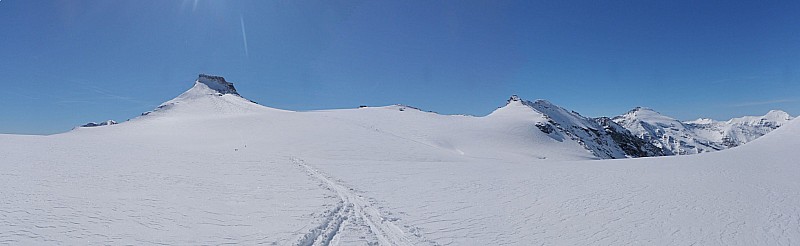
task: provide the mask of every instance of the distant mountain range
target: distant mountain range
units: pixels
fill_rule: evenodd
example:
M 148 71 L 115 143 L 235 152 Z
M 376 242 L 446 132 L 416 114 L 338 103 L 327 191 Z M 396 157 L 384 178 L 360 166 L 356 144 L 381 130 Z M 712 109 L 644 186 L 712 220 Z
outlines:
M 747 116 L 726 121 L 716 121 L 708 119 L 700 119 L 686 122 L 682 122 L 659 113 L 651 109 L 638 107 L 623 115 L 615 117 L 612 120 L 627 129 L 637 137 L 662 149 L 665 155 L 683 155 L 722 150 L 742 145 L 766 134 L 790 121 L 792 117 L 786 112 L 774 109 L 763 116 Z
M 526 101 L 515 95 L 510 97 L 504 106 L 484 117 L 456 115 L 440 115 L 408 106 L 398 105 L 383 107 L 369 107 L 363 106 L 358 109 L 313 111 L 307 113 L 325 113 L 324 117 L 340 119 L 403 139 L 460 153 L 490 157 L 502 152 L 512 152 L 517 155 L 540 158 L 573 156 L 583 156 L 582 152 L 588 152 L 597 159 L 607 159 L 683 155 L 717 151 L 743 145 L 774 130 L 793 119 L 788 113 L 775 109 L 762 116 L 747 116 L 724 121 L 705 119 L 683 122 L 661 114 L 651 109 L 638 107 L 620 116 L 591 118 L 561 107 L 544 100 Z M 151 113 L 165 111 L 183 104 L 196 104 L 189 114 L 200 115 L 214 113 L 226 114 L 257 111 L 266 108 L 242 97 L 232 84 L 222 77 L 200 74 L 193 88 L 174 99 L 166 102 L 153 111 L 143 113 L 141 117 L 148 117 Z M 384 109 L 416 112 L 420 115 L 413 118 L 375 113 L 374 109 Z M 90 123 L 80 127 L 101 127 L 117 125 L 113 120 L 100 123 Z M 494 143 L 503 142 L 507 144 L 491 144 L 498 149 L 480 147 L 486 141 Z M 228 94 L 232 98 L 224 100 L 211 100 Z M 577 145 L 586 151 L 574 151 Z

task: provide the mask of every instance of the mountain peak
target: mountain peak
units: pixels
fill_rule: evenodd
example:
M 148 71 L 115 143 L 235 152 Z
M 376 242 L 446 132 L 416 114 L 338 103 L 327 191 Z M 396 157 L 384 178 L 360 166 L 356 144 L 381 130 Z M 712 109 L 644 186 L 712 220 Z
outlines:
M 614 117 L 616 119 L 626 118 L 632 120 L 637 119 L 645 121 L 660 121 L 669 122 L 678 121 L 670 117 L 664 115 L 650 108 L 644 107 L 635 107 L 635 108 L 620 116 Z M 614 120 L 617 121 L 619 120 Z M 621 122 L 616 122 L 619 123 Z
M 549 101 L 542 99 L 538 99 L 533 102 L 534 105 L 553 106 L 557 106 Z
M 727 123 L 734 124 L 757 125 L 771 125 L 776 127 L 782 125 L 787 122 L 794 118 L 787 113 L 783 111 L 779 110 L 771 110 L 766 114 L 762 116 L 747 116 L 736 118 L 730 119 Z
M 628 112 L 629 113 L 646 112 L 650 112 L 658 114 L 661 114 L 651 108 L 638 106 Z
M 783 120 L 787 121 L 792 119 L 791 114 L 790 116 L 787 112 L 780 110 L 771 110 L 763 117 L 767 119 L 778 120 Z
M 517 95 L 511 95 L 511 97 L 507 100 L 507 104 L 502 108 L 506 108 L 512 106 L 523 106 L 526 108 L 532 109 L 539 113 L 544 113 L 546 110 L 551 108 L 564 109 L 548 101 L 543 99 L 539 99 L 532 101 L 526 100 L 521 98 Z
M 191 88 L 172 99 L 163 103 L 152 111 L 142 113 L 142 116 L 149 115 L 155 112 L 164 112 L 176 107 L 178 105 L 186 105 L 182 108 L 191 108 L 196 111 L 201 113 L 208 112 L 226 113 L 247 111 L 252 109 L 252 104 L 258 104 L 241 96 L 234 87 L 233 83 L 226 81 L 224 77 L 204 74 L 199 74 L 197 79 Z M 227 102 L 224 104 L 217 103 L 221 100 Z M 224 107 L 219 105 L 225 105 Z
M 523 99 L 518 96 L 519 95 L 513 94 L 515 95 L 511 95 L 506 104 L 504 107 L 513 106 L 519 106 L 519 105 L 531 107 L 529 106 L 533 104 L 531 102 Z
M 223 77 L 203 74 L 199 74 L 196 82 L 204 84 L 211 89 L 216 91 L 222 94 L 228 94 L 239 95 L 234 86 L 232 82 L 227 82 Z
M 535 110 L 532 106 L 532 102 L 524 100 L 517 95 L 511 95 L 507 101 L 506 105 L 499 107 L 489 115 L 528 115 L 533 114 L 537 117 L 542 117 L 541 113 Z
M 712 119 L 708 118 L 697 118 L 699 119 L 683 122 L 688 124 L 703 125 L 707 125 L 711 124 L 716 123 L 716 121 Z
M 555 105 L 550 102 L 546 100 L 542 99 L 538 99 L 532 102 L 530 101 L 525 100 L 521 98 L 518 95 L 514 94 L 516 95 L 511 95 L 509 99 L 507 101 L 507 105 L 509 104 L 516 103 L 527 106 L 532 107 L 534 107 L 534 105 Z

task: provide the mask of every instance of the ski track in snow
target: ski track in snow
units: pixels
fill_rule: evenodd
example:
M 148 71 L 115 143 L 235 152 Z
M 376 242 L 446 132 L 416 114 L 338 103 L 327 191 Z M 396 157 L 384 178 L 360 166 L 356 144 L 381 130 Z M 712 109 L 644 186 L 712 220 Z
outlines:
M 314 168 L 306 164 L 302 159 L 292 158 L 293 163 L 303 168 L 312 177 L 322 182 L 324 186 L 337 194 L 340 200 L 336 205 L 323 216 L 322 223 L 301 238 L 296 245 L 338 245 L 344 242 L 343 238 L 354 236 L 358 239 L 371 241 L 366 244 L 372 245 L 376 244 L 383 245 L 416 245 L 408 237 L 400 227 L 381 215 L 380 211 L 373 206 L 367 199 L 355 193 L 352 189 L 330 179 Z M 347 235 L 353 233 L 357 235 Z

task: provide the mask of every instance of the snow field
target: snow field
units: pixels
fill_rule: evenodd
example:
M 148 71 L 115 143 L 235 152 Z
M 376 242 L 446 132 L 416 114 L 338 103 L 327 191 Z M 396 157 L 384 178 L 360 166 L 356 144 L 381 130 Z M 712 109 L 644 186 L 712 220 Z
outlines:
M 544 116 L 522 104 L 506 106 L 485 117 L 439 115 L 401 106 L 304 112 L 285 111 L 259 106 L 233 94 L 220 94 L 199 81 L 195 87 L 146 115 L 120 124 L 78 130 L 51 136 L 0 135 L 0 244 L 259 244 L 282 245 L 670 245 L 791 245 L 800 242 L 800 154 L 800 121 L 796 119 L 750 144 L 723 151 L 687 156 L 609 160 L 599 160 L 576 142 L 550 137 L 535 126 Z

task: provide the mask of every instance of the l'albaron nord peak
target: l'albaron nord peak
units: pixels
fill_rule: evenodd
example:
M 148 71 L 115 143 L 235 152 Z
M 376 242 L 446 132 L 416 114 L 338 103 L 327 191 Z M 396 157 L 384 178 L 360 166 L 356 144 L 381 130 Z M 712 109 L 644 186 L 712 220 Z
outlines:
M 269 115 L 276 118 L 300 115 L 311 117 L 315 121 L 320 117 L 352 126 L 369 128 L 395 138 L 405 139 L 411 143 L 447 150 L 466 155 L 494 155 L 477 147 L 484 141 L 502 142 L 510 145 L 498 151 L 512 152 L 517 155 L 559 159 L 550 151 L 538 152 L 544 145 L 562 150 L 567 149 L 577 150 L 575 155 L 586 153 L 596 159 L 609 159 L 681 155 L 717 151 L 739 146 L 762 136 L 789 122 L 792 118 L 788 113 L 778 110 L 773 110 L 763 116 L 747 116 L 726 121 L 703 119 L 692 121 L 680 121 L 648 108 L 638 107 L 622 115 L 610 117 L 587 117 L 542 99 L 529 101 L 512 94 L 503 106 L 486 116 L 480 117 L 457 115 L 444 115 L 418 110 L 404 110 L 411 106 L 363 107 L 348 109 L 297 112 L 281 110 L 259 105 L 241 96 L 232 83 L 220 76 L 200 74 L 192 87 L 172 100 L 163 103 L 152 111 L 143 113 L 143 119 L 155 117 L 190 118 L 214 117 L 221 115 L 251 114 Z M 112 120 L 107 124 L 89 123 L 81 127 L 101 127 L 116 125 Z M 294 127 L 283 131 L 301 134 L 310 130 Z M 456 131 L 442 129 L 448 122 Z M 364 136 L 371 139 L 377 136 Z M 285 114 L 271 115 L 277 112 Z M 515 128 L 522 131 L 510 131 Z M 469 132 L 478 134 L 464 134 Z
M 175 98 L 163 103 L 152 111 L 142 113 L 142 117 L 155 113 L 163 113 L 178 108 L 185 111 L 188 110 L 195 114 L 215 114 L 213 113 L 227 114 L 239 112 L 247 112 L 261 107 L 254 102 L 241 96 L 232 82 L 226 81 L 224 77 L 204 74 L 199 74 L 192 87 Z

